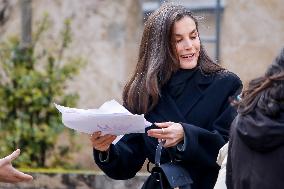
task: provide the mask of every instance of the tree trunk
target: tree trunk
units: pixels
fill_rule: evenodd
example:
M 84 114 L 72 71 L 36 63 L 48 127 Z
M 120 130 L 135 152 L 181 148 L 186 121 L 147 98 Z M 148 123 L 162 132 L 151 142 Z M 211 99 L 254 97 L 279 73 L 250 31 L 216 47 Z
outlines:
M 25 49 L 31 47 L 32 43 L 32 0 L 20 0 L 21 14 L 21 47 Z

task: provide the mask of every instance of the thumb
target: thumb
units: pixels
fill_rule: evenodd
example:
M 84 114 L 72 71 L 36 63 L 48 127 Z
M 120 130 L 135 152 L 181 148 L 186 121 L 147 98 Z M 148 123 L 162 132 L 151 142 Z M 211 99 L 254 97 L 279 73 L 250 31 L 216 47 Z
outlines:
M 15 150 L 12 154 L 11 154 L 5 157 L 5 159 L 9 160 L 10 162 L 17 158 L 20 154 L 20 149 Z

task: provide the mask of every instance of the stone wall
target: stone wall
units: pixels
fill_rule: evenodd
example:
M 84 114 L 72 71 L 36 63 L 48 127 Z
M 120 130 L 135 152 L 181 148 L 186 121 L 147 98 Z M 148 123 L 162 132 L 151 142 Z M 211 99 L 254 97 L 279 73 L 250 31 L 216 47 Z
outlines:
M 0 189 L 136 189 L 141 188 L 142 184 L 143 184 L 147 177 L 146 175 L 140 175 L 135 177 L 135 178 L 124 181 L 118 180 L 114 180 L 102 174 L 72 174 L 43 174 L 35 173 L 31 175 L 33 175 L 34 179 L 33 181 L 26 183 L 12 184 L 0 183 Z
M 86 0 L 82 1 L 74 0 L 33 0 L 33 30 L 47 12 L 52 23 L 50 30 L 44 35 L 41 44 L 38 48 L 52 48 L 57 41 L 60 31 L 63 27 L 64 20 L 67 18 L 71 19 L 72 33 L 73 37 L 71 47 L 66 51 L 66 55 L 80 56 L 84 58 L 87 62 L 86 66 L 82 68 L 80 74 L 73 79 L 68 85 L 68 91 L 75 91 L 79 93 L 80 99 L 78 103 L 78 108 L 97 108 L 104 102 L 108 100 L 115 99 L 120 102 L 123 87 L 135 65 L 137 57 L 143 22 L 140 0 Z M 4 40 L 8 36 L 20 34 L 20 13 L 19 0 L 0 0 L 0 12 L 7 3 L 8 5 L 5 12 L 5 19 L 0 24 L 0 40 Z M 72 155 L 76 161 L 82 168 L 93 169 L 92 149 L 89 141 L 89 137 L 80 133 L 76 139 L 83 149 Z M 58 142 L 65 143 L 69 139 L 63 134 Z
M 74 81 L 70 82 L 68 90 L 79 92 L 80 98 L 78 107 L 85 108 L 93 108 L 97 107 L 107 100 L 114 98 L 121 102 L 121 93 L 124 85 L 135 65 L 138 52 L 138 46 L 143 23 L 142 18 L 141 5 L 139 0 L 121 0 L 117 1 L 109 0 L 86 0 L 82 1 L 72 0 L 38 0 L 33 2 L 33 17 L 34 29 L 38 22 L 42 19 L 44 14 L 48 14 L 52 24 L 51 30 L 45 36 L 46 42 L 44 48 L 50 48 L 48 45 L 52 46 L 56 41 L 65 19 L 68 18 L 72 20 L 72 29 L 73 41 L 70 48 L 67 52 L 67 55 L 82 56 L 87 61 L 87 65 L 83 68 L 80 75 L 76 77 Z M 0 27 L 0 40 L 4 40 L 8 36 L 20 34 L 20 15 L 19 0 L 10 0 L 8 1 L 0 0 L 0 12 L 5 2 L 9 4 L 5 15 L 5 20 Z
M 284 0 L 237 0 L 239 1 L 231 0 L 226 2 L 226 6 L 222 21 L 221 50 L 221 63 L 230 70 L 238 74 L 245 83 L 251 79 L 263 74 L 269 64 L 271 64 L 273 59 L 284 45 L 284 37 L 283 33 L 284 29 Z

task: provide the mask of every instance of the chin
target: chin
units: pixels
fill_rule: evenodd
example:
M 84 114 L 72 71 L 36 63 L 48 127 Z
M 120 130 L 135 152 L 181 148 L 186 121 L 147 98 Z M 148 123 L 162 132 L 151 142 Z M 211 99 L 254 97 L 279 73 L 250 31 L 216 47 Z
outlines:
M 197 61 L 193 61 L 195 62 L 183 62 L 180 64 L 180 68 L 185 69 L 192 69 L 196 67 L 197 65 Z

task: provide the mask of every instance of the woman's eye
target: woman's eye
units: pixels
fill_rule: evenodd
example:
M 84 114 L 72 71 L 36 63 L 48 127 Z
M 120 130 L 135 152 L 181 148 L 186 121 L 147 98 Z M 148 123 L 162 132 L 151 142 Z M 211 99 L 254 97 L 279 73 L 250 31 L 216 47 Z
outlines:
M 182 39 L 176 39 L 177 44 L 178 43 L 182 41 Z
M 191 36 L 192 41 L 193 40 L 197 38 L 197 36 Z

